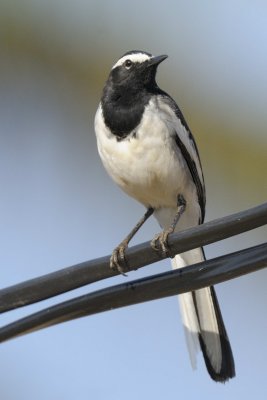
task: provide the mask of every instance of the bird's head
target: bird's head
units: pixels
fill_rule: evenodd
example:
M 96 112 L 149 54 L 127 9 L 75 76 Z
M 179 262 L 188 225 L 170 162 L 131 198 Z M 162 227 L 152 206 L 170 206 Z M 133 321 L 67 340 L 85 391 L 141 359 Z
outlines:
M 130 90 L 135 87 L 138 90 L 145 87 L 148 88 L 153 88 L 156 84 L 155 78 L 158 65 L 167 58 L 167 55 L 154 56 L 149 53 L 141 51 L 134 50 L 126 53 L 116 62 L 112 68 L 109 76 L 108 81 L 111 84 L 118 87 L 122 87 Z

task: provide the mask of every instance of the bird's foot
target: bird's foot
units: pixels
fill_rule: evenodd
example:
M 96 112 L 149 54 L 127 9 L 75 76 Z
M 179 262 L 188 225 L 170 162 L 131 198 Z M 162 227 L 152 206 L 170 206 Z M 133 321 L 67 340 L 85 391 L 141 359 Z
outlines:
M 151 242 L 151 246 L 156 252 L 161 253 L 162 256 L 165 257 L 169 257 L 170 255 L 170 251 L 168 243 L 168 238 L 169 234 L 173 233 L 173 229 L 170 228 L 165 230 L 155 235 Z
M 121 273 L 122 275 L 127 276 L 125 272 L 129 271 L 128 270 L 127 263 L 125 257 L 125 250 L 126 250 L 128 246 L 128 242 L 126 241 L 122 241 L 113 251 L 110 260 L 110 267 L 113 271 L 117 271 Z

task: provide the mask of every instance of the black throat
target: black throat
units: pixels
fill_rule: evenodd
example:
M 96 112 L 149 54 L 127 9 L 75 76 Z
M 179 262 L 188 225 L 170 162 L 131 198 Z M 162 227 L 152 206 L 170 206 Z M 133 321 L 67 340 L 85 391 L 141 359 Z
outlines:
M 103 113 L 105 123 L 114 135 L 120 140 L 124 139 L 131 133 L 132 133 L 139 124 L 142 118 L 143 112 L 151 97 L 151 93 L 144 88 L 136 87 L 129 88 L 121 86 L 111 86 L 108 81 L 105 87 L 101 101 Z

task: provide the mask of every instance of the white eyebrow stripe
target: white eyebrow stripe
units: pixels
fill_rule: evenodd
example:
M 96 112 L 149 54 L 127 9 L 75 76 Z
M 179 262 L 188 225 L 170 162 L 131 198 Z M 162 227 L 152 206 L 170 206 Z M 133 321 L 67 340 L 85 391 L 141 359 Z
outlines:
M 151 57 L 146 54 L 142 53 L 134 53 L 136 54 L 132 54 L 126 55 L 119 59 L 116 63 L 112 68 L 113 69 L 119 66 L 120 66 L 128 59 L 135 63 L 136 62 L 141 63 L 145 61 L 150 59 Z

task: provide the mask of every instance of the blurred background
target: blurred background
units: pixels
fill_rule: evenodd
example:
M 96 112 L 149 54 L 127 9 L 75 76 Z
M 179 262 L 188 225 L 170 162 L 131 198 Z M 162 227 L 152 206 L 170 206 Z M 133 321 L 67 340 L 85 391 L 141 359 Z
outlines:
M 98 157 L 94 132 L 94 116 L 105 80 L 112 65 L 127 50 L 140 49 L 156 54 L 168 54 L 169 58 L 159 67 L 158 84 L 175 98 L 182 110 L 199 146 L 207 187 L 207 220 L 242 210 L 266 201 L 267 190 L 266 175 L 267 79 L 267 3 L 260 0 L 227 0 L 223 2 L 179 0 L 125 2 L 121 0 L 104 1 L 78 0 L 71 2 L 60 0 L 1 0 L 0 13 L 0 173 L 1 192 L 0 211 L 0 286 L 5 287 L 86 260 L 109 254 L 141 216 L 143 208 L 116 188 L 105 172 Z M 190 365 L 175 297 L 109 312 L 56 326 L 0 345 L 0 398 L 4 400 L 45 399 L 159 399 L 196 398 L 237 399 L 266 398 L 267 320 L 266 270 L 217 286 L 218 295 L 235 356 L 237 377 L 226 385 L 216 384 L 210 380 L 200 354 L 197 371 L 193 372 Z M 168 260 L 130 275 L 99 283 L 1 317 L 1 325 L 63 299 L 137 277 L 169 270 Z M 254 231 L 207 247 L 206 252 L 209 258 L 266 241 L 266 227 Z M 133 243 L 149 240 L 160 229 L 152 219 L 137 236 Z

